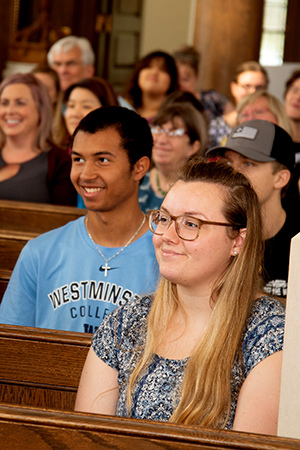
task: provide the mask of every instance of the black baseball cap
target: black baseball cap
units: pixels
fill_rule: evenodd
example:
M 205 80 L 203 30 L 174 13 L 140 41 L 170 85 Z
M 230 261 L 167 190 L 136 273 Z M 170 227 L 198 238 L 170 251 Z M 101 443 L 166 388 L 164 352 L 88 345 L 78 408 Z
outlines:
M 227 150 L 232 150 L 250 159 L 260 162 L 269 162 L 276 161 L 286 166 L 290 172 L 294 172 L 295 162 L 295 153 L 294 144 L 290 135 L 280 127 L 269 121 L 255 119 L 242 123 L 234 128 L 228 137 L 225 145 L 211 148 L 204 153 L 208 157 L 213 157 L 222 155 Z

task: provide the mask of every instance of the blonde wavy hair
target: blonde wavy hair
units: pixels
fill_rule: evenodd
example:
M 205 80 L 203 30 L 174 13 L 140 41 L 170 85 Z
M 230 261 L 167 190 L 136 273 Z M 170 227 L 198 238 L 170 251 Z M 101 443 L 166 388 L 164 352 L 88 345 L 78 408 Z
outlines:
M 239 103 L 236 109 L 238 114 L 238 119 L 244 108 L 255 103 L 259 98 L 265 98 L 269 109 L 274 115 L 276 118 L 278 123 L 276 123 L 288 133 L 292 136 L 292 130 L 289 118 L 282 103 L 275 96 L 264 90 L 257 90 L 257 91 L 244 97 Z
M 262 288 L 261 277 L 263 245 L 261 232 L 262 228 L 260 210 L 257 197 L 248 180 L 230 166 L 221 161 L 208 162 L 199 156 L 187 161 L 177 178 L 187 183 L 197 181 L 219 185 L 224 195 L 224 215 L 228 223 L 233 224 L 228 229 L 228 236 L 234 240 L 243 228 L 247 229 L 245 240 L 239 255 L 231 258 L 225 271 L 215 284 L 211 294 L 212 313 L 207 327 L 188 361 L 181 389 L 179 403 L 169 421 L 178 423 L 214 427 L 224 427 L 229 417 L 231 405 L 231 373 L 235 358 L 241 359 L 241 348 L 242 334 L 253 302 Z M 127 408 L 131 410 L 133 393 L 137 383 L 152 360 L 152 356 L 164 336 L 172 315 L 180 306 L 176 284 L 162 278 L 148 319 L 146 343 L 141 357 L 130 378 L 127 394 Z

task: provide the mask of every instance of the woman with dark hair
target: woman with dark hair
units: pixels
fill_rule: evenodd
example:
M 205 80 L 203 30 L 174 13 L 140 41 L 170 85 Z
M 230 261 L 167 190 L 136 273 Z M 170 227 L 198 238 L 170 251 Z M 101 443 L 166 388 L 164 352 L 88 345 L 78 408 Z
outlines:
M 204 427 L 221 428 L 276 435 L 278 416 L 285 308 L 278 300 L 270 297 L 262 292 L 260 275 L 262 260 L 262 229 L 260 207 L 255 193 L 246 177 L 221 161 L 208 162 L 197 158 L 187 162 L 166 196 L 160 210 L 149 211 L 149 228 L 154 233 L 153 241 L 162 280 L 155 295 L 135 299 L 116 309 L 106 317 L 94 335 L 80 381 L 75 408 L 79 411 L 113 415 Z
M 140 186 L 139 193 L 139 201 L 141 209 L 145 212 L 151 209 L 158 209 L 160 206 L 173 180 L 173 177 L 189 158 L 196 154 L 203 154 L 206 149 L 207 137 L 207 126 L 203 114 L 201 113 L 188 102 L 170 104 L 163 108 L 161 108 L 150 126 L 152 132 L 154 144 L 152 151 L 152 161 L 153 165 L 150 171 L 146 175 Z
M 151 122 L 158 111 L 163 101 L 167 95 L 178 89 L 178 77 L 176 65 L 172 56 L 162 51 L 155 51 L 147 55 L 137 63 L 129 80 L 127 88 L 124 94 L 124 98 L 130 103 L 141 116 Z
M 76 192 L 70 180 L 71 159 L 67 153 L 53 144 L 51 135 L 52 119 L 52 107 L 46 86 L 33 75 L 28 73 L 11 75 L 5 79 L 0 86 L 0 198 L 12 200 L 69 205 L 76 205 Z
M 72 134 L 82 118 L 84 117 L 93 110 L 103 106 L 118 106 L 119 104 L 116 93 L 109 82 L 99 77 L 94 77 L 82 80 L 72 85 L 64 92 L 63 103 L 64 116 L 60 115 L 55 125 L 55 133 L 56 141 L 64 147 L 68 147 L 70 143 Z

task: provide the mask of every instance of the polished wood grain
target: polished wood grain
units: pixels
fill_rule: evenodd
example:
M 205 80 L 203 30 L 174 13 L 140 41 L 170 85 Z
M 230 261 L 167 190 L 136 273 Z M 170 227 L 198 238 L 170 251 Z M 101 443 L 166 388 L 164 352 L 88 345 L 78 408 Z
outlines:
M 86 214 L 86 210 L 74 207 L 36 203 L 0 200 L 0 230 L 18 231 L 25 233 L 33 233 L 37 235 L 62 226 L 69 222 L 77 219 Z
M 33 406 L 66 410 L 73 410 L 78 385 L 81 373 L 91 341 L 92 335 L 72 332 L 6 325 L 1 324 L 0 329 L 0 403 L 11 403 L 21 405 Z
M 183 450 L 193 449 L 204 450 L 276 450 L 280 449 L 289 450 L 300 450 L 300 441 L 290 439 L 221 430 L 216 430 L 179 425 L 97 415 L 19 407 L 12 405 L 0 405 L 0 435 L 4 450 L 29 450 L 70 449 L 83 450 L 116 449 L 129 450 L 136 449 L 145 450 L 172 449 Z

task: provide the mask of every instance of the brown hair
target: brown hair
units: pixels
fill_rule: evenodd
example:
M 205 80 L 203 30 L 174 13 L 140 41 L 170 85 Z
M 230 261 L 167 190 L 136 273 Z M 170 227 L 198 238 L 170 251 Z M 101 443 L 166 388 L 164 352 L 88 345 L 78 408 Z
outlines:
M 259 72 L 263 74 L 265 78 L 266 88 L 267 88 L 269 83 L 269 79 L 268 74 L 265 68 L 255 61 L 249 61 L 241 63 L 238 67 L 237 67 L 232 81 L 236 82 L 237 83 L 238 78 L 240 74 L 248 71 Z
M 52 106 L 47 89 L 42 82 L 39 81 L 33 74 L 29 73 L 22 74 L 20 73 L 11 75 L 4 79 L 0 85 L 0 99 L 4 89 L 11 84 L 25 84 L 30 88 L 39 116 L 39 122 L 36 137 L 34 143 L 35 146 L 42 151 L 48 151 L 50 147 L 51 139 L 52 115 Z M 5 142 L 5 135 L 0 128 L 0 147 L 2 148 Z
M 201 58 L 200 54 L 194 47 L 190 46 L 183 46 L 182 48 L 174 52 L 173 55 L 174 59 L 180 63 L 189 65 L 194 71 L 196 75 L 198 75 Z

